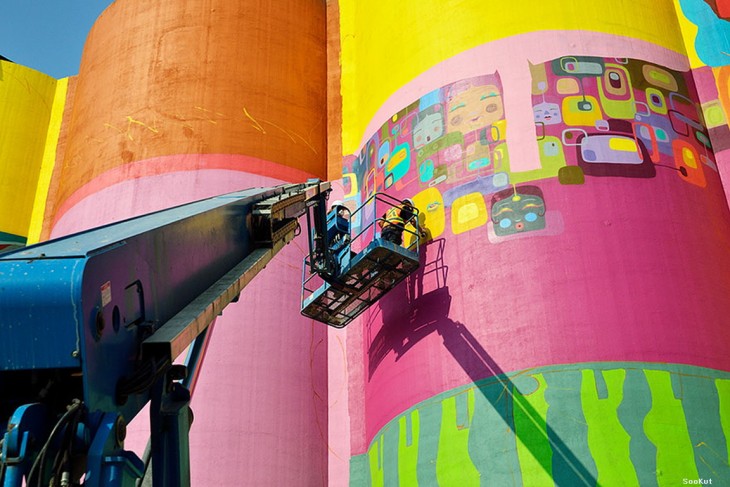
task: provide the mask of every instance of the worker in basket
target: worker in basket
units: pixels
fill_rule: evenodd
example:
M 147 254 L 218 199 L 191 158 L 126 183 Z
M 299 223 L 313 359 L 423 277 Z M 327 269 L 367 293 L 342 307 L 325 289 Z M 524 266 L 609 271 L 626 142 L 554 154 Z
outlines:
M 350 234 L 350 211 L 339 199 L 333 202 L 327 215 L 327 225 L 328 239 L 330 243 L 330 248 L 339 249 L 345 244 L 349 242 Z
M 421 238 L 426 237 L 426 232 L 416 214 L 415 206 L 413 202 L 410 198 L 405 198 L 401 204 L 390 208 L 386 212 L 378 222 L 381 229 L 381 238 L 399 245 L 403 245 L 403 235 L 406 225 L 410 224 L 418 231 Z

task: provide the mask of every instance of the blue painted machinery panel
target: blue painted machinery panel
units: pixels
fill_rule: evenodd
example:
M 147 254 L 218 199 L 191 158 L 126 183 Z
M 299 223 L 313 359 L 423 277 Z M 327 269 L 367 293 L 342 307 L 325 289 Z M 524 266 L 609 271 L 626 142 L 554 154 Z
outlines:
M 298 220 L 313 198 L 324 200 L 329 183 L 311 182 L 307 184 L 247 190 L 196 202 L 72 235 L 0 256 L 0 425 L 5 431 L 0 468 L 0 486 L 19 487 L 25 479 L 31 485 L 73 481 L 72 466 L 64 464 L 66 453 L 79 450 L 88 454 L 85 486 L 133 485 L 144 467 L 139 458 L 123 449 L 124 426 L 151 400 L 152 445 L 155 467 L 154 485 L 188 485 L 187 437 L 189 392 L 179 383 L 185 373 L 171 363 L 199 336 L 203 336 L 208 325 L 241 290 L 297 232 Z M 61 452 L 54 457 L 46 458 L 46 450 Z
M 0 257 L 0 305 L 2 312 L 0 331 L 1 372 L 52 369 L 70 369 L 83 375 L 83 394 L 79 393 L 90 410 L 119 410 L 127 420 L 131 419 L 147 400 L 145 396 L 129 397 L 125 406 L 116 404 L 116 387 L 121 379 L 132 376 L 137 365 L 141 342 L 252 251 L 252 240 L 246 220 L 253 204 L 268 195 L 257 189 L 210 199 L 70 236 L 15 252 Z
M 412 243 L 405 247 L 376 237 L 357 254 L 350 246 L 367 232 L 367 227 L 353 238 L 347 218 L 328 221 L 326 211 L 329 183 L 313 180 L 306 183 L 246 190 L 208 199 L 101 227 L 0 255 L 0 426 L 5 431 L 0 452 L 0 487 L 20 487 L 24 485 L 79 485 L 82 474 L 87 487 L 133 487 L 147 471 L 147 461 L 124 449 L 125 426 L 146 404 L 150 403 L 152 486 L 189 486 L 188 430 L 191 418 L 187 370 L 194 367 L 210 336 L 206 328 L 279 251 L 300 232 L 299 217 L 307 215 L 310 253 L 304 264 L 314 277 L 303 278 L 302 313 L 335 327 L 343 327 L 419 267 L 419 232 L 413 233 Z M 383 199 L 390 206 L 403 203 L 385 196 L 374 196 L 370 204 Z M 186 350 L 190 350 L 185 367 L 172 363 Z

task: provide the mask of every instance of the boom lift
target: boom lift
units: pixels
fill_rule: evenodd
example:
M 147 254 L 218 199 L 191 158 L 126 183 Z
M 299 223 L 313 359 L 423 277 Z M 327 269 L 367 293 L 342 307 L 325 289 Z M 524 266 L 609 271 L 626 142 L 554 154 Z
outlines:
M 314 179 L 306 183 L 246 190 L 184 205 L 72 235 L 0 256 L 0 424 L 5 432 L 0 450 L 0 487 L 47 486 L 132 487 L 144 476 L 148 461 L 124 449 L 125 427 L 144 405 L 150 402 L 152 482 L 155 487 L 189 485 L 188 431 L 191 421 L 188 373 L 196 369 L 208 338 L 208 326 L 278 251 L 300 232 L 299 217 L 307 215 L 310 247 L 302 290 L 310 288 L 315 277 L 322 283 L 303 299 L 302 314 L 341 328 L 418 266 L 418 240 L 411 241 L 410 248 L 399 248 L 369 232 L 374 239 L 357 253 L 354 245 L 369 231 L 367 227 L 357 236 L 328 233 L 326 201 L 331 185 Z M 188 348 L 186 365 L 172 364 Z
M 403 203 L 383 193 L 375 193 L 353 212 L 346 211 L 347 215 L 343 218 L 333 211 L 324 218 L 320 215 L 320 221 L 326 221 L 326 229 L 312 232 L 310 247 L 316 250 L 305 257 L 302 282 L 302 314 L 337 328 L 343 328 L 395 286 L 419 267 L 420 232 L 418 222 L 419 215 L 416 208 L 412 222 L 404 228 L 405 247 L 380 238 L 377 225 L 384 219 L 376 216 L 383 210 Z M 322 244 L 331 250 L 323 260 L 318 251 L 317 234 L 329 239 Z M 364 223 L 358 233 L 353 236 L 351 227 L 342 220 L 351 221 L 358 217 Z M 339 235 L 339 239 L 332 242 L 332 235 Z

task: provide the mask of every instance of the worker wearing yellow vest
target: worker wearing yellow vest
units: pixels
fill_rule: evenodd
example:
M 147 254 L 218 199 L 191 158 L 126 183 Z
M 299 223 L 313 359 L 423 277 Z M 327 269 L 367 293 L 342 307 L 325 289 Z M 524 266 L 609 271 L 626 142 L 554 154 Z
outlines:
M 400 205 L 389 208 L 378 223 L 382 229 L 381 238 L 399 245 L 403 245 L 403 233 L 406 225 L 410 223 L 416 228 L 422 238 L 425 236 L 425 232 L 415 213 L 415 206 L 413 202 L 410 198 L 406 198 Z

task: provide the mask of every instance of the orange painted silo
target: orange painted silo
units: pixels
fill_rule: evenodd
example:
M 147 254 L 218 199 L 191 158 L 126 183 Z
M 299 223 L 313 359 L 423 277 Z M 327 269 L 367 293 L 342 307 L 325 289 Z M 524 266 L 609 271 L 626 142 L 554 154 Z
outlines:
M 255 186 L 268 186 L 326 175 L 326 92 L 325 3 L 311 0 L 260 1 L 196 0 L 181 2 L 149 2 L 141 0 L 117 0 L 100 16 L 88 38 L 82 60 L 74 103 L 67 124 L 63 159 L 56 167 L 47 208 L 46 233 L 55 236 L 206 197 Z M 299 317 L 299 268 L 304 251 L 292 244 L 278 256 L 218 321 L 192 405 L 197 417 L 190 438 L 193 485 L 318 485 L 327 482 L 326 347 L 320 347 L 327 330 Z

